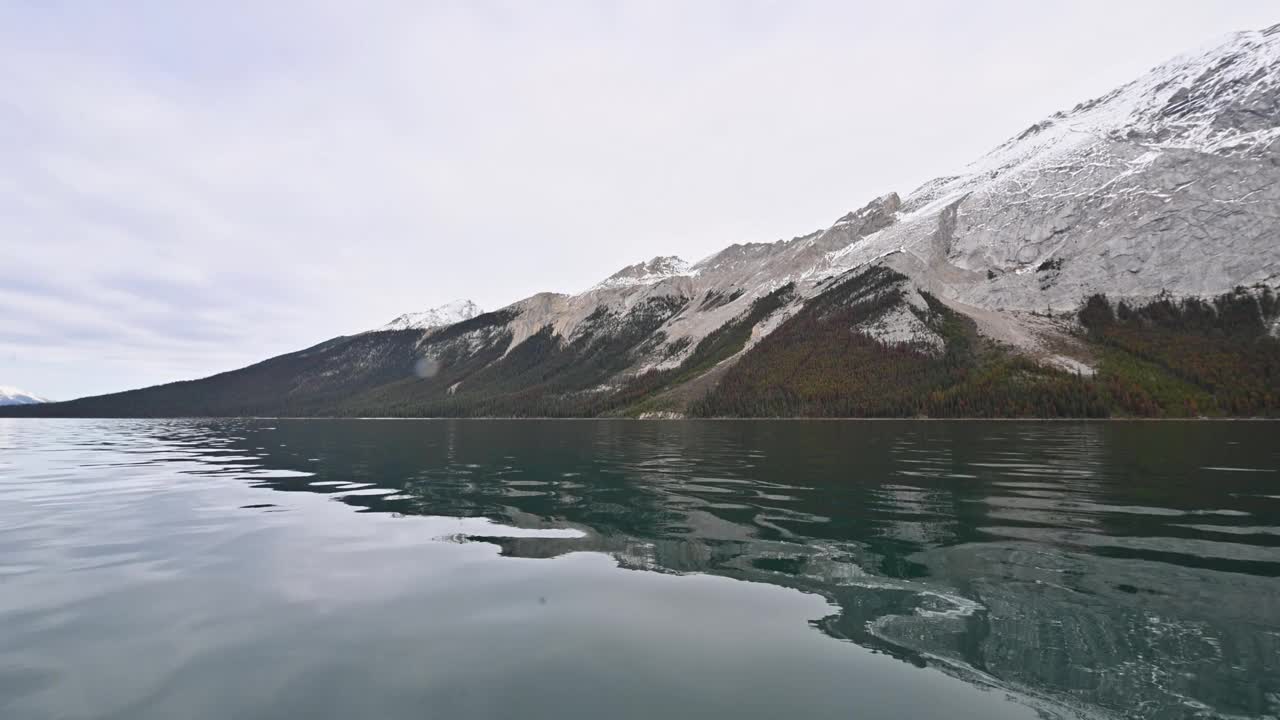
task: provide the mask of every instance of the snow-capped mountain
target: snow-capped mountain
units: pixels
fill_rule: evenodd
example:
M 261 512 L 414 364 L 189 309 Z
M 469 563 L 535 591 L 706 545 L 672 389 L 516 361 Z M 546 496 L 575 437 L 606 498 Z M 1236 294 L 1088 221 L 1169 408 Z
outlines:
M 1255 283 L 1276 283 L 1280 272 L 1276 211 L 1280 203 L 1280 144 L 1280 25 L 1262 31 L 1237 33 L 1220 43 L 1173 59 L 1123 87 L 1033 125 L 954 176 L 936 179 L 909 195 L 891 228 L 829 257 L 834 271 L 886 257 L 886 263 L 948 298 L 993 310 L 1072 309 L 1088 293 L 1103 291 L 1116 296 L 1149 296 L 1160 292 L 1204 296 Z
M 480 307 L 470 300 L 460 299 L 424 311 L 404 314 L 397 317 L 387 324 L 383 326 L 378 330 L 427 330 L 447 326 L 475 317 L 483 312 Z
M 660 256 L 645 262 L 635 264 L 622 269 L 595 286 L 596 289 L 619 288 L 652 284 L 668 278 L 689 274 L 690 264 L 676 256 Z
M 35 404 L 48 402 L 46 399 L 27 392 L 18 388 L 10 386 L 0 386 L 0 405 L 18 405 Z
M 514 305 L 565 337 L 599 304 L 620 308 L 651 294 L 738 296 L 704 313 L 683 313 L 663 328 L 668 344 L 697 341 L 776 287 L 795 281 L 799 298 L 810 296 L 828 279 L 857 268 L 883 264 L 906 275 L 914 285 L 974 319 L 986 335 L 1038 353 L 1045 344 L 1043 323 L 1029 313 L 1073 311 L 1092 292 L 1139 300 L 1165 292 L 1178 296 L 1210 297 L 1242 285 L 1280 283 L 1280 24 L 1264 30 L 1236 33 L 1215 44 L 1170 60 L 1129 84 L 1033 125 L 959 172 L 930 181 L 904 198 L 890 192 L 822 229 L 788 241 L 734 245 L 695 264 L 663 257 L 628 267 L 579 296 L 538 296 Z M 893 332 L 938 341 L 921 327 L 898 327 Z
M 735 244 L 693 264 L 669 255 L 628 266 L 579 294 L 541 293 L 486 314 L 468 300 L 399 317 L 381 328 L 203 380 L 39 407 L 40 414 L 631 415 L 685 413 L 708 415 L 1109 415 L 1280 414 L 1280 304 L 1275 291 L 1280 282 L 1280 30 L 1280 26 L 1240 33 L 1164 63 L 1129 84 L 1032 125 L 963 169 L 926 183 L 905 196 L 890 191 L 818 230 L 777 242 Z

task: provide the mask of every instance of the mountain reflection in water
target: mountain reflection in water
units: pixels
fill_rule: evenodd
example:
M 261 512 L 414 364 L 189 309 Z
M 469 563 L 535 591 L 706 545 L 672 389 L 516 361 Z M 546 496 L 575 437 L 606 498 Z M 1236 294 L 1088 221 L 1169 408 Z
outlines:
M 490 543 L 516 558 L 554 558 L 582 552 L 611 555 L 622 568 L 655 573 L 713 575 L 821 594 L 839 610 L 814 622 L 815 630 L 981 686 L 1018 692 L 1047 712 L 1106 712 L 1139 717 L 1260 716 L 1280 713 L 1280 454 L 1275 423 L 416 421 L 270 421 L 117 421 L 112 430 L 145 436 L 152 445 L 147 457 L 198 457 L 201 463 L 180 473 L 236 478 L 276 492 L 323 494 L 360 512 L 462 519 L 443 540 Z M 239 512 L 290 512 L 290 501 L 263 492 Z

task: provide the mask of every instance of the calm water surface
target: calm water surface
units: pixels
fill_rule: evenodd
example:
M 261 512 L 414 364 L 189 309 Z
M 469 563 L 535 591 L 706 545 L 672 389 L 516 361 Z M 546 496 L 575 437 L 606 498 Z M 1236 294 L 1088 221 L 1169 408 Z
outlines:
M 0 420 L 0 717 L 10 720 L 102 718 L 797 718 L 1272 717 L 1280 715 L 1280 425 L 1268 423 L 389 421 L 110 421 Z

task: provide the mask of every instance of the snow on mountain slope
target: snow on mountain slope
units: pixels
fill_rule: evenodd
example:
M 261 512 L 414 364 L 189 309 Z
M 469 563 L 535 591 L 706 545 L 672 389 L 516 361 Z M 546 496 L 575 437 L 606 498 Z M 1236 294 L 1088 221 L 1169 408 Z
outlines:
M 593 289 L 619 288 L 639 285 L 648 285 L 669 278 L 688 274 L 690 267 L 687 262 L 676 256 L 662 256 L 654 258 L 647 262 L 637 264 L 624 268 L 595 286 Z
M 447 326 L 475 317 L 483 312 L 475 303 L 469 300 L 457 300 L 425 311 L 401 315 L 379 329 L 383 331 L 408 330 L 427 330 Z
M 907 302 L 920 306 L 919 291 L 927 291 L 976 320 L 981 331 L 1011 345 L 1032 349 L 1052 326 L 1031 312 L 1071 312 L 1091 293 L 1143 299 L 1166 291 L 1181 296 L 1212 296 L 1242 285 L 1280 283 L 1280 27 L 1237 33 L 1215 44 L 1168 61 L 1127 85 L 1039 122 L 957 173 L 927 182 L 904 199 L 890 192 L 818 231 L 778 242 L 735 244 L 691 265 L 671 255 L 626 267 L 580 294 L 542 293 L 510 305 L 511 349 L 546 327 L 568 341 L 587 319 L 602 311 L 620 318 L 651 298 L 676 298 L 686 305 L 659 329 L 658 341 L 647 346 L 635 369 L 678 365 L 698 341 L 746 311 L 752 302 L 789 283 L 795 284 L 795 301 L 753 331 L 753 343 L 837 275 L 879 263 L 910 277 Z M 911 336 L 933 345 L 938 338 L 920 337 L 908 311 L 888 317 L 876 333 L 890 339 Z M 385 329 L 436 327 L 449 318 L 424 313 L 399 318 Z
M 830 257 L 832 272 L 883 259 L 941 296 L 991 310 L 1070 310 L 1093 291 L 1118 296 L 1149 296 L 1161 292 L 1205 296 L 1256 283 L 1275 284 L 1280 275 L 1280 40 L 1280 25 L 1266 30 L 1234 34 L 1218 45 L 1173 59 L 1126 86 L 1036 124 L 956 175 L 929 182 L 906 199 L 897 223 L 865 242 L 838 250 Z
M 34 404 L 49 402 L 46 399 L 27 392 L 18 388 L 10 386 L 0 386 L 0 405 L 11 405 Z

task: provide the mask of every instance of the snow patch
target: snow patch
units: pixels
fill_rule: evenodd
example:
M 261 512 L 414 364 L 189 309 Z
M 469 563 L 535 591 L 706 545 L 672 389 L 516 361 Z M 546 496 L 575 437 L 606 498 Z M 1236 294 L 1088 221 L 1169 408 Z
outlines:
M 676 256 L 659 256 L 648 261 L 626 267 L 591 288 L 591 290 L 630 287 L 640 285 L 650 285 L 674 277 L 690 275 L 691 264 Z
M 470 300 L 456 300 L 440 306 L 420 312 L 403 314 L 377 330 L 381 331 L 426 330 L 448 326 L 477 316 L 483 313 L 482 309 Z
M 0 386 L 0 405 L 12 405 L 37 404 L 50 402 L 46 399 L 13 386 Z

